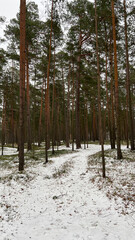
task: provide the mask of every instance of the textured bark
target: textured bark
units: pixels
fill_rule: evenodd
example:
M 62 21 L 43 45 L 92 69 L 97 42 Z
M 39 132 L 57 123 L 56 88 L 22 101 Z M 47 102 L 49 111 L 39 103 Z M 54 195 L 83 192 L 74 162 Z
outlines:
M 68 96 L 67 100 L 67 104 L 66 119 L 66 147 L 69 147 L 70 133 L 70 81 L 71 69 L 71 65 L 69 65 L 69 69 L 68 84 L 68 89 L 67 98 Z
M 56 138 L 57 142 L 57 150 L 59 150 L 60 140 L 60 133 L 59 120 L 60 108 L 59 104 L 59 100 L 57 97 L 57 105 L 56 109 L 57 113 L 57 121 L 56 119 L 57 123 L 57 134 Z
M 106 70 L 105 74 L 106 90 L 106 97 L 107 103 L 106 101 L 107 116 L 107 120 L 109 134 L 110 140 L 111 143 L 112 135 L 111 126 L 110 107 L 109 101 L 108 90 L 108 44 L 107 35 L 106 26 L 104 22 L 105 28 L 105 47 L 106 63 Z
M 24 0 L 20 0 L 20 104 L 19 121 L 19 171 L 22 171 L 24 168 L 24 111 L 25 103 L 24 105 L 25 97 L 25 28 L 26 10 L 26 1 Z
M 129 148 L 129 106 L 128 95 L 128 91 L 127 80 L 126 82 L 126 86 L 125 87 L 127 92 L 126 99 L 126 117 L 125 115 L 126 121 L 125 120 L 126 125 L 126 129 L 125 127 L 126 131 L 126 138 L 127 148 Z
M 6 124 L 6 103 L 5 98 L 4 96 L 3 103 L 2 118 L 2 133 L 1 137 L 2 137 L 1 141 L 2 145 L 2 156 L 4 154 L 4 150 L 5 138 L 5 130 L 6 126 L 5 128 Z
M 97 130 L 96 123 L 96 118 L 95 109 L 95 105 L 93 105 L 93 116 L 92 127 L 92 131 L 93 135 L 92 133 L 93 140 L 94 142 L 97 138 L 97 136 L 96 131 L 97 133 L 96 128 Z
M 105 171 L 105 165 L 104 150 L 104 146 L 103 131 L 102 121 L 101 110 L 101 88 L 100 83 L 101 85 L 100 75 L 100 71 L 99 58 L 99 54 L 98 39 L 98 30 L 97 19 L 96 0 L 95 1 L 95 24 L 96 40 L 96 47 L 97 63 L 97 71 L 98 87 L 98 103 L 99 119 L 99 124 L 100 140 L 101 144 L 102 156 L 102 162 L 103 174 L 103 178 L 107 177 L 106 176 Z
M 79 42 L 77 62 L 78 69 L 77 70 L 76 86 L 76 147 L 77 149 L 81 148 L 80 137 L 80 69 L 81 55 L 81 51 L 82 37 L 80 32 Z
M 74 151 L 74 63 L 73 61 L 72 72 L 72 151 Z
M 85 131 L 86 129 L 86 137 L 87 147 L 88 149 L 88 110 L 87 101 L 86 103 L 86 126 L 85 124 L 86 128 Z
M 47 74 L 47 89 L 46 94 L 45 109 L 45 114 L 46 128 L 46 132 L 45 136 L 46 134 L 45 141 L 46 141 L 45 148 L 45 163 L 49 162 L 48 161 L 48 154 L 47 152 L 49 143 L 48 139 L 49 141 L 49 134 L 50 118 L 50 113 L 49 98 L 49 82 L 50 70 L 51 54 L 51 48 L 52 36 L 52 32 L 53 16 L 53 0 L 52 1 L 51 16 L 51 24 L 50 35 L 49 50 L 49 57 L 48 61 Z
M 127 112 L 128 110 L 127 123 L 129 118 L 130 135 L 131 149 L 131 150 L 135 150 L 134 141 L 134 129 L 133 118 L 132 107 L 131 94 L 130 83 L 130 79 L 129 62 L 128 46 L 128 42 L 127 27 L 127 21 L 126 4 L 126 0 L 123 0 L 124 8 L 124 14 L 125 30 L 125 39 L 126 55 L 126 81 L 127 97 Z
M 64 121 L 63 127 L 64 125 L 64 133 L 63 138 L 66 142 L 66 132 L 65 134 L 66 130 L 65 132 L 66 128 L 66 113 L 65 100 L 65 83 L 64 79 L 63 66 L 62 68 L 62 76 L 63 90 L 63 109 L 64 117 L 63 115 L 64 120 L 63 123 Z
M 38 145 L 40 148 L 41 140 L 41 135 L 42 123 L 42 119 L 43 105 L 43 87 L 42 85 L 41 96 L 41 103 L 40 112 L 39 123 L 38 136 L 39 134 L 38 139 Z
M 114 69 L 115 85 L 115 99 L 116 115 L 116 124 L 117 132 L 116 130 L 117 137 L 116 135 L 117 141 L 117 159 L 121 159 L 122 157 L 121 149 L 120 138 L 120 122 L 119 105 L 119 91 L 118 80 L 118 76 L 117 59 L 117 52 L 116 37 L 115 20 L 114 5 L 114 1 L 112 0 L 111 4 L 112 8 L 112 18 L 113 34 L 113 38 L 114 54 Z
M 27 149 L 28 151 L 31 150 L 31 131 L 30 116 L 30 97 L 29 90 L 30 92 L 29 87 L 29 58 L 28 60 L 29 56 L 28 44 L 27 42 L 26 48 L 26 52 L 27 54 L 26 59 L 26 63 L 27 79 Z
M 86 104 L 84 104 L 84 116 L 82 115 L 83 120 L 82 118 L 84 126 L 82 130 L 83 130 L 83 137 L 84 145 L 84 149 L 86 149 Z
M 111 131 L 110 138 L 111 136 L 110 142 L 111 140 L 111 149 L 115 149 L 115 123 L 114 108 L 114 87 L 113 72 L 113 68 L 112 64 L 113 66 L 112 50 L 112 40 L 110 35 L 110 46 L 109 50 L 110 49 L 109 53 L 110 69 L 111 85 L 111 97 L 110 95 L 111 101 L 111 111 L 110 115 L 111 127 L 110 129 Z
M 14 147 L 14 108 L 13 110 L 14 105 L 13 107 L 14 100 L 13 97 L 14 99 L 14 92 L 13 88 L 14 78 L 14 64 L 12 59 L 12 84 L 11 93 L 12 97 L 11 110 L 11 135 L 12 147 Z
M 13 106 L 12 104 L 11 113 L 11 129 L 12 133 L 11 131 L 11 138 L 12 146 L 14 149 L 14 115 Z
M 55 108 L 54 110 L 55 102 L 55 49 L 54 51 L 54 67 L 53 82 L 53 89 L 52 104 L 52 154 L 56 153 L 55 152 L 54 150 L 55 140 L 55 127 L 54 114 Z

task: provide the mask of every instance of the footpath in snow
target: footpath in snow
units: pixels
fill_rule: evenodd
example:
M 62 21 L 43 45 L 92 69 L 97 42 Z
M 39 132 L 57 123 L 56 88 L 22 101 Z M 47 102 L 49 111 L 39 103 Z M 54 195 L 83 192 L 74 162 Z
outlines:
M 90 181 L 90 177 L 91 173 L 88 169 L 87 161 L 89 156 L 99 151 L 100 151 L 100 146 L 92 144 L 87 150 L 82 149 L 74 153 L 60 156 L 61 157 L 52 158 L 53 163 L 45 166 L 41 163 L 32 167 L 31 171 L 35 173 L 36 177 L 31 181 L 23 186 L 23 181 L 19 183 L 12 180 L 11 183 L 0 184 L 0 200 L 5 206 L 0 211 L 1 216 L 0 225 L 0 240 L 26 240 L 30 239 L 35 240 L 112 240 L 135 240 L 135 214 L 129 215 L 123 215 L 114 209 L 114 201 L 107 198 L 103 191 L 100 191 L 95 184 Z M 109 146 L 105 146 L 106 150 Z

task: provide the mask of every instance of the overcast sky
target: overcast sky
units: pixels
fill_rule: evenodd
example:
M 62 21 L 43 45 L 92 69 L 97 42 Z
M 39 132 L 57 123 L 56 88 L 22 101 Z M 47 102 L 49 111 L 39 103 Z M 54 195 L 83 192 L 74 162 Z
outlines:
M 10 19 L 14 18 L 14 16 L 15 18 L 18 11 L 19 13 L 20 5 L 20 0 L 0 0 L 0 16 L 2 16 L 6 17 L 6 23 L 8 23 Z M 40 16 L 42 19 L 44 15 L 44 8 L 43 4 L 44 0 L 31 0 L 34 1 L 37 5 L 38 3 L 39 8 Z M 0 33 L 1 37 L 3 35 L 3 31 L 2 30 L 4 27 L 4 25 L 0 27 Z M 27 4 L 28 2 L 30 0 L 27 0 Z
M 0 0 L 0 16 L 4 16 L 8 19 L 7 20 L 11 19 L 15 17 L 17 12 L 19 11 L 20 5 L 20 0 Z M 33 1 L 37 4 L 38 4 L 41 11 L 42 11 L 42 7 L 43 7 L 42 3 L 45 1 L 42 0 L 31 0 Z M 28 3 L 28 0 L 27 1 Z
M 19 12 L 20 4 L 20 0 L 0 0 L 0 16 L 2 16 L 6 17 L 6 24 L 8 24 L 9 20 L 16 17 L 17 12 Z M 30 1 L 34 1 L 39 7 L 39 11 L 40 17 L 43 21 L 45 17 L 45 10 L 46 6 L 48 8 L 48 4 L 50 1 L 48 0 L 44 1 L 46 0 L 32 0 Z M 0 36 L 4 35 L 3 34 L 4 25 L 0 26 Z M 26 0 L 27 3 L 31 0 Z M 90 0 L 92 1 L 94 0 Z M 46 5 L 45 4 L 46 1 Z

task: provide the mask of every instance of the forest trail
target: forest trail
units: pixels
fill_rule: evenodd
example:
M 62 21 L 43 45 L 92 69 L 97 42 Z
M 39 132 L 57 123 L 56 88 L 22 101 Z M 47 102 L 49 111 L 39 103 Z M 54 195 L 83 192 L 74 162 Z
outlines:
M 14 212 L 12 220 L 4 221 L 2 227 L 4 228 L 1 231 L 2 240 L 6 239 L 29 240 L 27 239 L 38 240 L 118 240 L 134 240 L 135 230 L 134 219 L 124 215 L 120 215 L 114 208 L 114 202 L 107 198 L 103 191 L 99 191 L 96 185 L 90 181 L 91 172 L 87 170 L 88 166 L 87 164 L 88 156 L 100 151 L 100 146 L 92 144 L 87 150 L 81 149 L 74 153 L 60 156 L 52 159 L 53 163 L 43 167 L 43 164 L 40 164 L 31 170 L 38 176 L 27 185 L 23 187 L 19 190 L 20 186 L 14 185 L 8 189 L 4 188 L 3 193 L 6 197 L 7 204 L 10 203 L 12 212 L 14 208 Z M 106 150 L 109 146 L 105 146 Z

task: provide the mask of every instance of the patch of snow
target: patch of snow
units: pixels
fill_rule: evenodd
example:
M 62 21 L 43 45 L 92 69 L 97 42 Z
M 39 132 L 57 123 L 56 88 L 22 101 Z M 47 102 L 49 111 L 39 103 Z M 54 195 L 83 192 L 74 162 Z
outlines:
M 22 181 L 18 182 L 13 179 L 8 183 L 0 183 L 0 202 L 1 206 L 0 211 L 0 239 L 3 240 L 26 240 L 30 239 L 35 240 L 134 240 L 135 232 L 135 213 L 124 215 L 120 214 L 114 207 L 114 201 L 107 198 L 103 191 L 99 190 L 96 184 L 91 182 L 90 179 L 92 172 L 88 171 L 88 165 L 87 164 L 88 156 L 100 151 L 101 147 L 98 145 L 91 144 L 87 150 L 80 149 L 71 154 L 62 155 L 52 159 L 53 163 L 45 166 L 41 163 L 36 166 L 31 166 L 30 171 L 36 175 L 35 179 L 29 182 L 25 183 L 24 174 L 22 176 Z M 69 172 L 63 173 L 58 177 L 54 177 L 54 174 L 66 165 L 69 166 Z M 109 146 L 105 146 L 105 150 L 109 148 Z
M 13 155 L 18 154 L 17 148 L 5 147 L 4 148 L 3 155 Z M 0 147 L 0 156 L 2 154 L 2 150 Z

